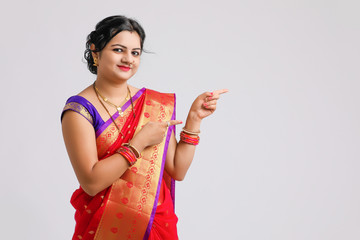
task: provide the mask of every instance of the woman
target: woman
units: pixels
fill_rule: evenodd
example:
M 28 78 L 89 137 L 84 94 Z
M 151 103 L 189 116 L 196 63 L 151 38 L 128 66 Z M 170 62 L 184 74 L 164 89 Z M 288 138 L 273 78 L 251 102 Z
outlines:
M 65 144 L 74 170 L 81 187 L 75 191 L 70 201 L 76 210 L 75 216 L 76 224 L 73 239 L 178 239 L 176 226 L 177 218 L 174 212 L 174 180 L 183 180 L 193 158 L 196 146 L 199 141 L 200 126 L 202 119 L 213 113 L 220 95 L 228 90 L 221 90 L 205 93 L 196 98 L 190 110 L 178 144 L 175 138 L 175 125 L 183 123 L 175 118 L 175 95 L 160 93 L 146 88 L 138 89 L 128 84 L 128 80 L 135 74 L 139 66 L 145 37 L 144 30 L 136 21 L 122 16 L 111 16 L 98 23 L 95 30 L 88 35 L 85 54 L 89 70 L 97 76 L 96 81 L 77 95 L 69 98 L 62 113 L 62 125 Z

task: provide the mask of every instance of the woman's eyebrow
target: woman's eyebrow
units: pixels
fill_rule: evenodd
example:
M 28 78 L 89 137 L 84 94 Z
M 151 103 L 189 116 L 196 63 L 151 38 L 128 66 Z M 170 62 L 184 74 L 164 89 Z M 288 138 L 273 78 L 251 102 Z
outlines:
M 111 45 L 111 47 L 118 46 L 122 47 L 123 48 L 127 49 L 127 47 L 123 45 L 119 44 L 115 44 Z M 131 50 L 141 50 L 141 48 L 134 48 Z

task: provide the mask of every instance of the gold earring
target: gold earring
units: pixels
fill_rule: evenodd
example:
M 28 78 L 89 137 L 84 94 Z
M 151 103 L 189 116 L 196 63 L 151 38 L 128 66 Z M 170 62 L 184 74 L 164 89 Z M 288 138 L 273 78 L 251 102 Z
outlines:
M 98 61 L 97 60 L 99 59 L 95 58 L 94 59 L 93 58 L 94 62 L 93 66 L 97 66 L 96 67 L 98 66 Z

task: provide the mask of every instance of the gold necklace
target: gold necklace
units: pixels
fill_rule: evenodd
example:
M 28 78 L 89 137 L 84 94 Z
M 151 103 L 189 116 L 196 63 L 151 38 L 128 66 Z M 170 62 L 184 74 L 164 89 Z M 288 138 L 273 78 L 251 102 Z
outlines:
M 118 131 L 122 136 L 123 138 L 124 136 L 124 135 L 121 131 L 119 127 L 116 123 L 112 116 L 103 102 L 101 101 L 100 96 L 101 96 L 98 90 L 95 85 L 95 81 L 93 84 L 93 86 L 94 90 L 97 97 L 99 101 L 106 111 L 110 117 L 112 121 L 116 127 Z M 130 96 L 131 103 L 133 115 L 133 116 L 135 120 L 136 114 L 135 116 L 133 101 L 131 96 L 131 92 L 129 88 L 130 87 L 127 87 L 128 91 L 128 93 Z
M 103 101 L 116 108 L 118 112 L 121 117 L 123 116 L 123 112 L 121 108 L 131 96 L 130 90 L 128 86 L 127 87 L 127 91 L 128 89 L 127 95 L 124 100 L 121 104 L 117 106 L 117 105 L 111 102 L 105 97 L 103 97 L 103 96 L 95 85 L 95 81 L 93 85 L 95 90 L 98 96 L 99 95 L 102 99 Z M 105 108 L 107 111 L 106 107 Z

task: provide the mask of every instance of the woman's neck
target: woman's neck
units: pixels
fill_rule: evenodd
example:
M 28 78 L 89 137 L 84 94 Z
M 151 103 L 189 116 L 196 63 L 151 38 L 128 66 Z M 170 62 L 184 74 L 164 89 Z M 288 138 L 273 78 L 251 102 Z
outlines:
M 121 82 L 122 83 L 107 80 L 103 78 L 99 77 L 95 80 L 95 85 L 101 94 L 103 96 L 113 103 L 116 104 L 120 104 L 125 99 L 128 94 L 128 89 L 127 91 L 128 86 L 127 81 Z

